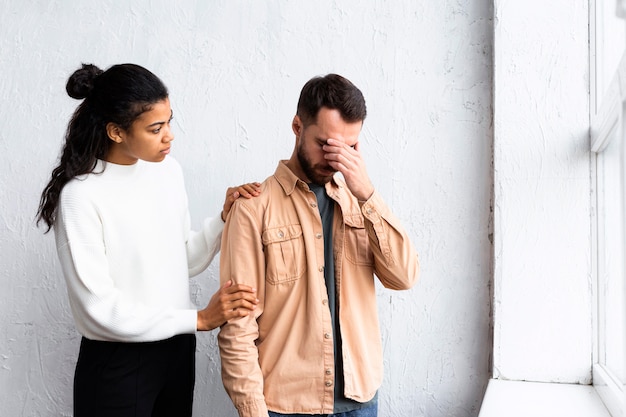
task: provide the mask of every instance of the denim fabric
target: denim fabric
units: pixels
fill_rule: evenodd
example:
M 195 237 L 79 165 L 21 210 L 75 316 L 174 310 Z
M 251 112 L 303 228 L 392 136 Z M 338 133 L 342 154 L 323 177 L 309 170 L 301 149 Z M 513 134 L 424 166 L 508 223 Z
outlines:
M 282 414 L 269 411 L 269 417 L 377 417 L 377 404 L 364 408 L 342 413 L 332 414 L 313 414 L 315 415 L 307 414 Z

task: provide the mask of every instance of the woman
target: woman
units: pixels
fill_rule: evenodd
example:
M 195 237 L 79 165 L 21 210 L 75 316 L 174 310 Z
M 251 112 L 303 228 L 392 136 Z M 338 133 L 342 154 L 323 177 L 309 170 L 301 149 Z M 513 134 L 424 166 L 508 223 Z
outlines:
M 103 71 L 92 65 L 84 65 L 69 78 L 65 89 L 71 97 L 82 100 L 68 126 L 61 158 L 41 196 L 37 219 L 54 229 L 58 254 L 66 281 L 71 307 L 77 328 L 82 336 L 74 383 L 74 416 L 191 416 L 195 370 L 195 332 L 211 330 L 231 319 L 248 315 L 258 303 L 255 290 L 247 286 L 226 284 L 211 299 L 206 308 L 196 311 L 190 300 L 188 278 L 205 270 L 219 249 L 224 221 L 235 199 L 240 196 L 251 198 L 259 194 L 259 183 L 251 183 L 228 189 L 221 216 L 205 220 L 200 232 L 191 231 L 186 195 L 181 167 L 169 154 L 173 137 L 170 124 L 172 117 L 167 88 L 158 77 L 138 65 L 122 64 Z

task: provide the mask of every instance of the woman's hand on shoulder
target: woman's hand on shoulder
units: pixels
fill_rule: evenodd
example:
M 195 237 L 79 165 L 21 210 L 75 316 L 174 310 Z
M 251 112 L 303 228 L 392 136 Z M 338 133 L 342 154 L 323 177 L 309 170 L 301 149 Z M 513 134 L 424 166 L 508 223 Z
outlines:
M 252 198 L 260 195 L 260 190 L 261 184 L 257 182 L 248 183 L 234 187 L 230 187 L 227 189 L 226 196 L 221 215 L 222 220 L 225 221 L 231 208 L 234 201 L 241 197 L 248 198 Z

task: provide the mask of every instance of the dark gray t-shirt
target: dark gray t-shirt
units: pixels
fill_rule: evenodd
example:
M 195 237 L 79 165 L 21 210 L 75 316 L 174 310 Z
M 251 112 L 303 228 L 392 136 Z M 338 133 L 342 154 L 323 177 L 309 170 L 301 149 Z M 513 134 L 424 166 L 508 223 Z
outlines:
M 315 193 L 322 223 L 324 240 L 324 274 L 325 282 L 328 294 L 328 305 L 330 309 L 333 331 L 335 366 L 334 403 L 334 414 L 342 413 L 370 406 L 376 403 L 377 399 L 377 394 L 373 399 L 366 403 L 362 403 L 345 398 L 343 393 L 344 389 L 343 366 L 341 344 L 341 336 L 339 318 L 338 314 L 340 306 L 336 294 L 336 287 L 332 236 L 334 207 L 335 203 L 326 193 L 325 187 L 315 184 L 308 184 L 310 189 Z

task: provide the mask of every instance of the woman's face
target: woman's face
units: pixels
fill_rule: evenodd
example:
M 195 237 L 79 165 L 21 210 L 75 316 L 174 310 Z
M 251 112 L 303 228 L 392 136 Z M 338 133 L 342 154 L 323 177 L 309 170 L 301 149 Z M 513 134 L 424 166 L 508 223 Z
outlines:
M 133 123 L 129 129 L 125 130 L 115 125 L 109 124 L 107 130 L 110 139 L 114 142 L 109 150 L 106 160 L 110 162 L 122 165 L 130 165 L 136 163 L 138 159 L 150 162 L 161 162 L 170 151 L 171 142 L 174 138 L 171 128 L 172 112 L 168 98 L 153 104 L 151 110 L 142 113 Z

